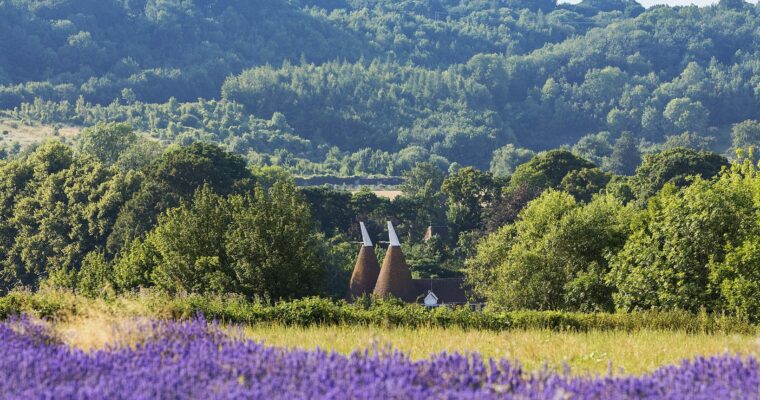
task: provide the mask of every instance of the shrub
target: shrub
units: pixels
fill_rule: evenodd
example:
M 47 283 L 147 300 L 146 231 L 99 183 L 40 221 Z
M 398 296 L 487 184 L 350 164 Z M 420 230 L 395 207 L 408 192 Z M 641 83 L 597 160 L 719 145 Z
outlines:
M 109 302 L 115 312 L 136 312 L 156 317 L 178 319 L 191 319 L 200 313 L 213 320 L 246 324 L 278 324 L 288 326 L 339 325 L 366 325 L 386 327 L 456 327 L 464 329 L 501 331 L 521 329 L 543 329 L 557 331 L 606 331 L 671 330 L 692 333 L 717 333 L 754 334 L 758 332 L 757 326 L 739 318 L 708 314 L 704 312 L 695 314 L 682 311 L 652 311 L 628 313 L 578 313 L 555 311 L 499 311 L 493 310 L 475 311 L 467 307 L 440 307 L 433 309 L 392 299 L 384 300 L 365 297 L 354 303 L 314 297 L 272 304 L 261 301 L 250 301 L 241 296 L 208 296 L 196 295 L 169 297 L 161 293 L 148 291 L 130 298 L 120 298 Z M 85 308 L 100 300 L 87 300 L 62 291 L 43 291 L 38 293 L 14 292 L 0 300 L 0 319 L 23 313 L 56 319 L 64 319 L 68 316 L 86 312 Z

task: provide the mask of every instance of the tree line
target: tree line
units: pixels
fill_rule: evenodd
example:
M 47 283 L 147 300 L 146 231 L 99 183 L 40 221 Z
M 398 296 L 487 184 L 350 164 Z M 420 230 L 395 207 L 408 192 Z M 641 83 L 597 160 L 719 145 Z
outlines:
M 715 153 L 679 147 L 647 155 L 631 176 L 610 173 L 574 152 L 562 149 L 540 152 L 519 165 L 505 178 L 469 166 L 446 172 L 431 162 L 418 163 L 405 174 L 402 195 L 390 201 L 365 189 L 354 193 L 326 187 L 297 188 L 291 175 L 278 167 L 248 167 L 242 158 L 215 145 L 197 143 L 156 149 L 127 125 L 112 122 L 86 129 L 73 147 L 53 140 L 0 163 L 0 291 L 23 287 L 64 287 L 88 296 L 111 296 L 148 287 L 170 294 L 193 293 L 204 295 L 235 294 L 250 298 L 276 300 L 318 295 L 344 299 L 357 248 L 358 221 L 365 221 L 376 243 L 383 236 L 386 219 L 396 223 L 412 273 L 417 277 L 466 277 L 473 299 L 486 300 L 492 308 L 579 311 L 680 310 L 722 312 L 754 320 L 759 313 L 756 260 L 758 168 L 753 149 L 739 153 L 733 163 Z M 428 240 L 422 240 L 427 226 L 446 227 Z

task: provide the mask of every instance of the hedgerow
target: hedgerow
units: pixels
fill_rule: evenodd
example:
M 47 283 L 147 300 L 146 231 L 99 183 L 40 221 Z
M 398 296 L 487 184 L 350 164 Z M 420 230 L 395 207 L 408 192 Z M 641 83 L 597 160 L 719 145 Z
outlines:
M 654 311 L 623 313 L 580 313 L 553 311 L 516 311 L 474 310 L 468 307 L 442 307 L 428 309 L 420 305 L 406 304 L 399 301 L 364 298 L 352 303 L 321 298 L 311 298 L 271 304 L 260 301 L 251 301 L 241 297 L 202 296 L 196 295 L 171 297 L 152 292 L 106 300 L 91 300 L 61 291 L 43 291 L 35 293 L 18 291 L 0 299 L 0 319 L 19 314 L 29 314 L 55 320 L 64 320 L 72 316 L 89 314 L 94 309 L 121 315 L 141 315 L 169 319 L 190 319 L 201 313 L 207 318 L 229 323 L 252 324 L 276 324 L 288 326 L 337 325 L 363 325 L 389 327 L 437 327 L 495 331 L 541 329 L 556 331 L 608 331 L 668 330 L 692 333 L 722 333 L 755 334 L 759 331 L 758 326 L 736 317 L 677 311 Z

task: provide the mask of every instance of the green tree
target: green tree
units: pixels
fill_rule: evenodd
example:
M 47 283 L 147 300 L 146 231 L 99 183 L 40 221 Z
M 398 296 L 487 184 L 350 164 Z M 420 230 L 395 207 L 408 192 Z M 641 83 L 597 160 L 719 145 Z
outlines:
M 121 123 L 112 123 L 108 124 L 100 124 L 93 127 L 83 130 L 79 137 L 79 151 L 85 154 L 92 155 L 105 164 L 112 165 L 119 159 L 120 155 L 137 142 L 138 138 L 129 124 Z
M 715 291 L 710 290 L 710 262 L 721 263 L 725 258 L 727 246 L 735 246 L 746 230 L 746 224 L 754 218 L 754 208 L 751 194 L 746 190 L 736 190 L 727 185 L 716 185 L 698 177 L 695 182 L 681 190 L 670 184 L 649 201 L 644 222 L 632 235 L 621 251 L 611 258 L 610 282 L 616 286 L 615 303 L 619 310 L 631 310 L 657 308 L 697 311 L 703 308 L 711 311 L 716 309 L 719 299 Z
M 592 162 L 598 165 L 602 165 L 605 159 L 612 155 L 613 150 L 612 145 L 610 142 L 610 136 L 609 132 L 602 132 L 595 134 L 587 135 L 583 137 L 574 145 L 572 149 L 575 154 Z
M 111 267 L 103 254 L 99 252 L 91 252 L 85 256 L 77 275 L 77 284 L 76 289 L 79 294 L 92 298 L 103 297 L 113 293 L 113 279 Z
M 637 143 L 631 132 L 624 132 L 614 143 L 611 154 L 604 165 L 605 169 L 614 173 L 621 175 L 633 175 L 636 169 L 639 165 L 641 161 L 641 154 Z
M 409 171 L 404 174 L 404 182 L 400 187 L 404 196 L 417 205 L 415 208 L 418 210 L 417 215 L 415 219 L 418 227 L 427 224 L 431 224 L 435 225 L 443 222 L 443 216 L 445 208 L 445 198 L 441 191 L 445 179 L 445 175 L 437 166 L 432 163 L 418 163 Z
M 526 149 L 516 147 L 512 144 L 508 144 L 494 151 L 490 165 L 490 172 L 499 177 L 505 177 L 511 175 L 518 166 L 530 160 L 535 154 L 533 151 Z
M 449 205 L 447 215 L 453 239 L 458 239 L 459 233 L 475 229 L 481 225 L 481 215 L 484 208 L 495 200 L 501 188 L 500 184 L 490 172 L 482 172 L 471 167 L 467 167 L 446 178 L 442 185 L 441 192 L 448 197 Z
M 439 193 L 445 178 L 445 173 L 432 163 L 426 162 L 424 163 L 418 163 L 409 171 L 404 173 L 404 181 L 399 188 L 407 196 L 429 199 L 435 196 Z
M 625 208 L 616 200 L 609 196 L 599 196 L 587 205 L 578 204 L 569 194 L 549 189 L 523 210 L 515 224 L 506 226 L 486 238 L 478 247 L 477 256 L 467 261 L 467 278 L 478 294 L 487 298 L 490 304 L 498 308 L 513 309 L 555 309 L 589 311 L 612 310 L 612 287 L 604 281 L 609 268 L 605 256 L 623 247 L 629 231 L 630 208 Z
M 691 149 L 681 148 L 676 148 L 663 151 L 646 157 L 634 176 L 634 183 L 637 198 L 641 201 L 645 201 L 656 193 L 669 182 L 679 187 L 687 186 L 690 177 L 698 176 L 704 179 L 709 179 L 717 175 L 723 168 L 728 166 L 728 161 L 723 157 L 717 154 L 709 152 L 702 152 Z
M 109 252 L 115 253 L 128 243 L 137 238 L 144 238 L 146 233 L 157 223 L 157 217 L 168 209 L 178 206 L 182 200 L 190 200 L 199 187 L 206 184 L 215 193 L 222 195 L 245 192 L 252 188 L 256 179 L 241 157 L 228 152 L 215 145 L 200 143 L 195 143 L 189 146 L 169 149 L 145 168 L 138 192 L 125 203 L 119 213 L 108 241 Z
M 153 287 L 152 274 L 155 267 L 161 260 L 161 255 L 150 241 L 143 241 L 135 239 L 124 247 L 118 258 L 115 259 L 113 265 L 113 281 L 117 290 L 124 292 L 131 291 L 140 288 Z
M 561 189 L 575 197 L 580 202 L 590 202 L 593 196 L 603 191 L 612 178 L 610 174 L 604 172 L 597 168 L 585 169 L 572 171 L 565 176 L 561 183 Z
M 666 141 L 662 146 L 663 149 L 671 149 L 680 147 L 693 149 L 701 151 L 709 151 L 713 146 L 715 142 L 715 137 L 709 136 L 704 136 L 704 135 L 692 132 L 684 132 L 678 135 L 667 136 Z
M 111 231 L 120 209 L 135 190 L 134 176 L 122 175 L 89 158 L 78 157 L 66 146 L 58 142 L 47 142 L 32 152 L 1 166 L 0 177 L 0 263 L 0 292 L 21 285 L 34 288 L 53 271 L 58 278 L 69 277 L 75 278 L 86 255 L 91 252 L 102 250 Z M 75 284 L 73 279 L 68 287 L 73 289 Z
M 258 187 L 253 195 L 232 197 L 230 201 L 232 220 L 226 239 L 226 250 L 231 260 L 231 267 L 241 292 L 249 296 L 256 296 L 274 299 L 288 299 L 317 294 L 322 290 L 325 261 L 322 240 L 314 231 L 312 219 L 308 204 L 302 199 L 293 185 L 288 183 L 277 183 L 268 192 Z
M 693 101 L 688 98 L 677 98 L 670 101 L 665 108 L 663 115 L 670 123 L 675 128 L 673 132 L 676 133 L 686 131 L 694 131 L 698 132 L 702 131 L 706 128 L 709 117 L 709 111 L 698 101 Z
M 236 292 L 236 281 L 225 246 L 226 231 L 233 220 L 230 207 L 225 199 L 214 193 L 208 185 L 203 185 L 196 193 L 191 203 L 185 201 L 177 208 L 169 210 L 159 218 L 158 224 L 145 240 L 156 249 L 159 256 L 152 274 L 152 281 L 161 289 L 170 293 L 229 293 Z
M 748 120 L 734 125 L 732 129 L 732 144 L 735 149 L 745 149 L 749 147 L 758 147 L 760 144 L 760 122 L 755 120 Z
M 589 168 L 593 168 L 596 166 L 589 161 L 575 155 L 571 152 L 566 150 L 553 150 L 547 152 L 538 154 L 528 162 L 520 165 L 510 179 L 510 187 L 517 187 L 521 185 L 526 185 L 545 188 L 556 188 L 560 187 L 562 180 L 569 172 Z
M 710 258 L 710 280 L 711 290 L 720 294 L 720 310 L 755 322 L 760 321 L 760 247 L 757 240 L 760 235 L 760 221 L 758 209 L 760 186 L 760 175 L 752 153 L 748 157 L 742 158 L 734 162 L 730 170 L 726 171 L 715 185 L 726 187 L 733 192 L 742 194 L 747 197 L 752 196 L 754 204 L 754 213 L 746 216 L 750 221 L 744 221 L 743 229 L 732 233 L 731 238 L 726 246 L 724 257 L 714 256 Z

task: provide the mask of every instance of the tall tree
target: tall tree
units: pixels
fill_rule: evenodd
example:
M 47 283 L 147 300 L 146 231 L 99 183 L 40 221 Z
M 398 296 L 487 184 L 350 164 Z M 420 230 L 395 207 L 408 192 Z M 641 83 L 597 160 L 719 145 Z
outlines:
M 99 124 L 91 128 L 83 130 L 79 137 L 79 151 L 93 156 L 105 164 L 110 165 L 115 164 L 121 154 L 138 141 L 137 136 L 129 124 L 121 123 L 111 123 L 109 124 Z
M 641 161 L 641 154 L 637 142 L 634 137 L 630 132 L 624 132 L 616 141 L 612 149 L 612 153 L 606 163 L 605 168 L 610 171 L 622 175 L 633 175 L 636 169 L 639 165 Z

